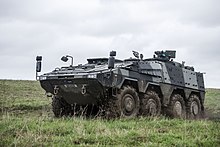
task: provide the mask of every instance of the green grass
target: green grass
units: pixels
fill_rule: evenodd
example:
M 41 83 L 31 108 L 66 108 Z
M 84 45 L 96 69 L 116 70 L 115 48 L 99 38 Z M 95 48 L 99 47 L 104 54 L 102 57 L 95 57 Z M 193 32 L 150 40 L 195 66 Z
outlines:
M 207 89 L 206 93 L 206 97 L 205 101 L 206 111 L 207 115 L 211 117 L 216 118 L 216 117 L 220 119 L 220 89 Z
M 158 118 L 145 118 L 110 120 L 106 120 L 99 118 L 92 118 L 92 119 L 81 117 L 54 118 L 53 114 L 51 111 L 51 99 L 46 97 L 38 82 L 34 81 L 20 81 L 0 80 L 0 103 L 1 107 L 0 118 L 0 146 L 220 146 L 220 123 L 218 119 L 212 120 L 207 119 L 203 120 L 190 120 L 170 119 L 162 117 Z M 220 100 L 220 90 L 216 89 L 207 89 L 205 106 L 212 118 L 216 118 L 219 117 L 220 104 L 218 103 Z

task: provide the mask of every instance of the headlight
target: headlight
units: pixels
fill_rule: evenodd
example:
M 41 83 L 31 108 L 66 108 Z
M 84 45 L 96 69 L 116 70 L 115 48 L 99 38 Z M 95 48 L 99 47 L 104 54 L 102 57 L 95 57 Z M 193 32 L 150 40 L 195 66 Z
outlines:
M 41 76 L 40 75 L 39 80 L 46 80 L 48 78 L 45 76 Z
M 90 74 L 89 73 L 88 78 L 97 78 L 97 75 L 95 74 Z

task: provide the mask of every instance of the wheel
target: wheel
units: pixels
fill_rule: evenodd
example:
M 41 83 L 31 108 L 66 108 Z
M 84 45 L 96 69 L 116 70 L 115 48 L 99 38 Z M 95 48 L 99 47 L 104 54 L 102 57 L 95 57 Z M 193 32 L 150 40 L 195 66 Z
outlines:
M 53 96 L 52 99 L 52 110 L 56 118 L 57 117 L 61 117 L 65 115 L 66 116 L 70 114 L 71 110 L 71 108 L 69 104 L 63 99 L 57 96 Z
M 116 97 L 116 98 L 111 97 L 108 103 L 108 107 L 106 110 L 105 114 L 107 117 L 108 118 L 113 118 L 117 117 L 128 118 L 136 117 L 138 115 L 140 107 L 140 102 L 139 97 L 135 89 L 129 86 L 124 86 L 119 92 Z
M 141 115 L 152 116 L 159 116 L 161 113 L 161 103 L 160 99 L 158 95 L 155 91 L 147 91 L 146 94 L 145 93 L 141 101 L 141 111 L 140 109 Z
M 173 94 L 175 95 L 172 95 L 170 103 L 168 107 L 168 116 L 172 117 L 173 118 L 185 118 L 186 116 L 186 111 L 185 102 L 182 96 L 178 94 Z
M 120 115 L 120 117 L 129 118 L 134 117 L 138 115 L 140 106 L 140 102 L 139 97 L 135 89 L 129 86 L 125 86 L 120 92 L 117 97 L 117 101 Z
M 187 118 L 192 119 L 198 119 L 202 117 L 201 103 L 198 96 L 193 94 L 193 96 L 192 94 L 187 102 Z

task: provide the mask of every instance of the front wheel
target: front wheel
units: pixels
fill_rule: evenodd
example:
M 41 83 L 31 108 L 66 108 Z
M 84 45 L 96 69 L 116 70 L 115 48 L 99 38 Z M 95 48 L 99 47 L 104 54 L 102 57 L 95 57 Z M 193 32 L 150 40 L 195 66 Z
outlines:
M 139 97 L 135 89 L 129 86 L 124 86 L 119 92 L 116 97 L 111 97 L 109 100 L 107 107 L 105 111 L 107 118 L 113 118 L 117 117 L 128 118 L 136 117 L 138 115 L 140 107 L 140 102 Z
M 118 105 L 120 112 L 120 117 L 129 118 L 134 117 L 138 115 L 140 106 L 140 102 L 139 97 L 135 89 L 129 86 L 125 86 L 120 92 L 120 93 L 117 97 L 118 101 Z
M 65 116 L 70 115 L 71 109 L 70 105 L 63 99 L 57 96 L 53 96 L 52 99 L 52 110 L 56 118 L 57 117 L 61 117 L 65 115 Z

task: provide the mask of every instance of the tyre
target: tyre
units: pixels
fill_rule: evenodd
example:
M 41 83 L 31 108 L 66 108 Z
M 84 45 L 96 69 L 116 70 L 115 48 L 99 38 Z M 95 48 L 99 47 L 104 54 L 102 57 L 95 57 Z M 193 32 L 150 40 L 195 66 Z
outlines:
M 145 93 L 141 101 L 141 109 L 140 111 L 141 115 L 146 116 L 159 116 L 161 113 L 161 103 L 160 99 L 158 95 L 155 91 L 147 91 L 146 94 Z
M 168 111 L 167 112 L 168 116 L 170 116 L 172 118 L 181 118 L 185 119 L 186 117 L 186 111 L 185 102 L 182 96 L 178 94 L 173 94 L 175 95 L 172 95 L 170 103 L 168 107 Z
M 114 118 L 118 117 L 125 118 L 131 118 L 136 117 L 139 113 L 140 106 L 140 102 L 139 97 L 135 89 L 129 86 L 124 86 L 119 92 L 116 97 L 116 98 L 111 97 L 108 103 L 108 108 L 107 108 L 105 113 L 106 113 L 107 118 Z
M 187 102 L 187 118 L 192 119 L 198 119 L 202 117 L 201 103 L 198 96 L 193 94 L 193 95 L 190 96 Z
M 63 99 L 57 96 L 53 96 L 52 99 L 52 110 L 55 116 L 56 117 L 60 117 L 70 115 L 71 109 L 70 105 Z

